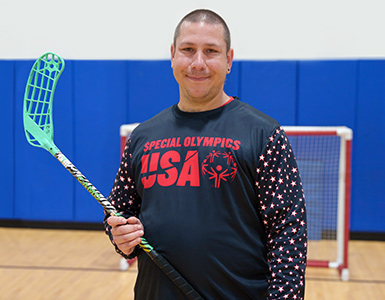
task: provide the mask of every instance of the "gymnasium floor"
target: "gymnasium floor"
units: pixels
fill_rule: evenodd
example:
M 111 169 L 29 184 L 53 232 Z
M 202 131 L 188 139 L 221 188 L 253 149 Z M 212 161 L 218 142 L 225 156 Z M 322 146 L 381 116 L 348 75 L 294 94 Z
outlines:
M 95 231 L 66 230 L 17 229 L 9 228 L 0 228 L 0 299 L 13 300 L 100 300 L 104 299 L 125 300 L 132 300 L 134 295 L 132 291 L 136 274 L 136 265 L 123 272 L 119 270 L 119 257 L 114 251 L 107 238 L 103 232 Z M 306 300 L 340 300 L 385 299 L 385 242 L 361 241 L 351 241 L 349 254 L 350 264 L 350 282 L 340 282 L 337 271 L 333 270 L 314 268 L 308 268 L 306 278 Z

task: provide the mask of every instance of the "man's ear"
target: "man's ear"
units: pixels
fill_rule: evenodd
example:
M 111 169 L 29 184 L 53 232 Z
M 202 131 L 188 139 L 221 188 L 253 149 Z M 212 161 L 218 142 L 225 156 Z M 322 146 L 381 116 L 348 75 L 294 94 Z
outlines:
M 234 50 L 231 48 L 230 48 L 227 54 L 227 60 L 228 68 L 228 72 L 229 74 L 232 66 L 234 55 Z
M 175 54 L 175 50 L 174 43 L 172 43 L 170 48 L 171 56 L 171 66 L 173 69 L 173 62 Z

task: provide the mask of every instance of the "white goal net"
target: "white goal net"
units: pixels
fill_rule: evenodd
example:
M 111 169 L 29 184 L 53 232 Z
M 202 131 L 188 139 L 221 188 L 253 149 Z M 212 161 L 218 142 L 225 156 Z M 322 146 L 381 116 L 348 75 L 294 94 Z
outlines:
M 302 126 L 283 126 L 291 144 L 296 157 L 305 195 L 307 210 L 308 238 L 308 267 L 325 267 L 338 269 L 343 280 L 349 280 L 348 261 L 349 222 L 350 206 L 351 171 L 351 152 L 352 130 L 344 126 L 333 127 L 319 126 L 312 127 Z M 120 129 L 121 143 L 121 151 L 123 151 L 126 140 L 139 123 L 122 125 Z
M 342 280 L 349 280 L 348 263 L 348 254 L 350 202 L 351 176 L 351 152 L 352 130 L 344 126 L 336 127 L 329 127 L 319 126 L 313 127 L 288 126 L 284 127 L 296 157 L 305 195 L 307 210 L 308 238 L 308 267 L 326 267 L 339 269 Z

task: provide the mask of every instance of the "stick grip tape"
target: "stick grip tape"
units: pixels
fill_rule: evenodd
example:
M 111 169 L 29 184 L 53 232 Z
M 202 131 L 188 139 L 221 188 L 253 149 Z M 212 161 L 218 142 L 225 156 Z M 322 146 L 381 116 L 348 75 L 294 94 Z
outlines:
M 155 250 L 151 250 L 148 254 L 150 257 L 156 264 L 174 283 L 178 288 L 182 290 L 187 297 L 191 300 L 204 300 L 187 281 L 168 263 L 164 257 L 158 254 Z

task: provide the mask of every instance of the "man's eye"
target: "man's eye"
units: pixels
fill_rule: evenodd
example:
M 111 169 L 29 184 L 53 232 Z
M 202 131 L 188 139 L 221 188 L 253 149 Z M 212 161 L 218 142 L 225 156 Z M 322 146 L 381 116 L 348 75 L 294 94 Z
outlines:
M 193 52 L 193 48 L 183 48 L 182 51 L 187 52 Z

